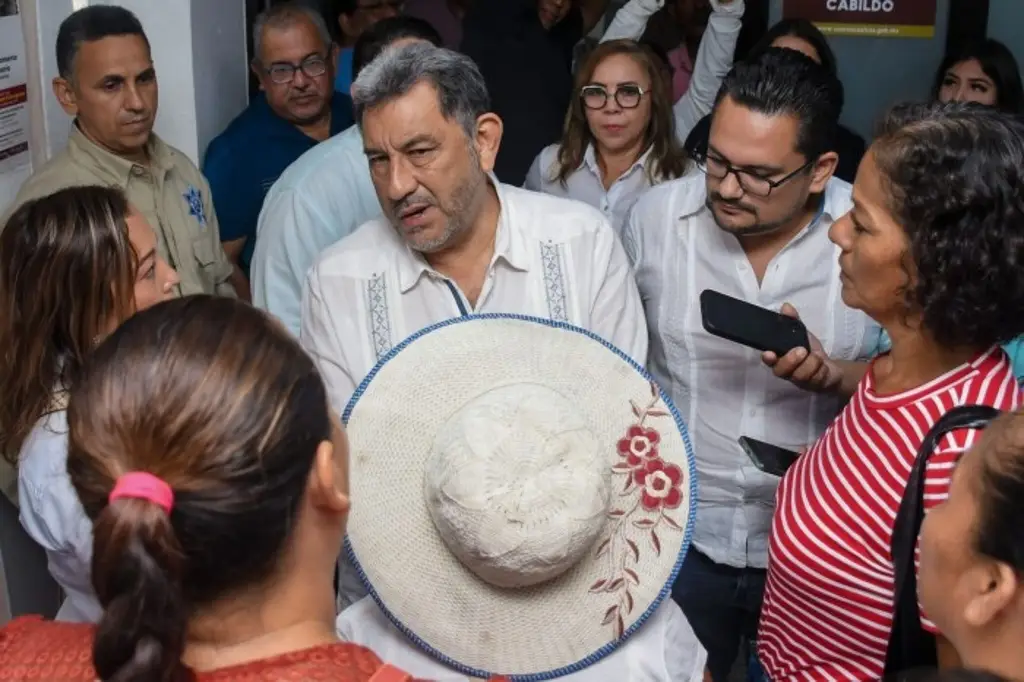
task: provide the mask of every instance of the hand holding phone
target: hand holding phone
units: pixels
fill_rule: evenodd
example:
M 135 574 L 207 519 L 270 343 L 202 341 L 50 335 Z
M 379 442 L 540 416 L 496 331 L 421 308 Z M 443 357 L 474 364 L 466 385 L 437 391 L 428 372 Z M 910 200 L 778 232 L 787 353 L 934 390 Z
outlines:
M 832 392 L 841 389 L 844 376 L 842 366 L 829 358 L 818 339 L 808 333 L 809 349 L 801 348 L 792 349 L 786 353 L 767 351 L 762 354 L 762 361 L 771 368 L 775 376 L 789 381 L 802 389 L 822 393 Z M 782 306 L 780 314 L 799 321 L 799 314 L 791 304 L 787 303 Z
M 765 352 L 771 352 L 780 358 L 798 347 L 810 353 L 811 347 L 807 330 L 798 317 L 787 316 L 748 302 L 708 289 L 700 293 L 700 300 L 703 326 L 708 333 Z
M 744 436 L 738 439 L 741 446 L 758 469 L 765 473 L 779 477 L 784 476 L 786 472 L 796 461 L 801 453 L 795 452 L 765 442 Z

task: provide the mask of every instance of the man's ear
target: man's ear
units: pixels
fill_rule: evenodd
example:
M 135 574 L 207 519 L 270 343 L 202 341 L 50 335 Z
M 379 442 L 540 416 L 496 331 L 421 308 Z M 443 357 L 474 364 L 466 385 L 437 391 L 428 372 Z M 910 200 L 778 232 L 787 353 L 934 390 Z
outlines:
M 58 76 L 53 79 L 52 84 L 52 88 L 55 96 L 58 102 L 67 114 L 73 118 L 77 116 L 78 111 L 77 100 L 74 90 L 70 82 L 64 78 Z
M 828 182 L 833 176 L 837 167 L 838 161 L 838 154 L 832 150 L 819 156 L 812 168 L 812 181 L 810 189 L 810 193 L 817 194 L 824 192 Z
M 265 73 L 258 61 L 254 59 L 251 63 L 250 67 L 253 73 L 256 77 L 261 91 L 265 91 L 264 80 Z
M 477 120 L 476 137 L 474 141 L 482 170 L 488 173 L 493 172 L 503 133 L 503 123 L 500 117 L 496 114 L 490 112 L 480 115 Z

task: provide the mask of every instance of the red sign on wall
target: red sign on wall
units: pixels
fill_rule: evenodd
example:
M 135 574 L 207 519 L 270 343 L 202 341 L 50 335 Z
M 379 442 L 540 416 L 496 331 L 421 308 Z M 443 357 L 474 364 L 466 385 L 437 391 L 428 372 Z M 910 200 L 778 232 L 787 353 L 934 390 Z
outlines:
M 937 0 L 783 0 L 783 18 L 802 18 L 812 21 L 825 33 L 831 35 L 885 37 L 906 37 L 933 38 L 937 9 Z

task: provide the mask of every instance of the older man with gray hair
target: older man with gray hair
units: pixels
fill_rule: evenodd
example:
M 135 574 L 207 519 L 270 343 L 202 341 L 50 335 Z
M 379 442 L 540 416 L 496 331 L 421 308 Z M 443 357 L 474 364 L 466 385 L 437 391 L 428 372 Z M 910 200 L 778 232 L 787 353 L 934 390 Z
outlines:
M 301 342 L 322 371 L 333 406 L 340 414 L 364 377 L 396 344 L 424 327 L 460 315 L 475 313 L 517 313 L 580 326 L 609 341 L 642 365 L 647 357 L 647 334 L 640 299 L 623 250 L 605 216 L 587 205 L 498 183 L 492 172 L 502 135 L 502 120 L 491 111 L 487 89 L 476 65 L 464 55 L 420 42 L 388 49 L 362 71 L 353 86 L 353 99 L 373 183 L 385 216 L 372 220 L 324 252 L 307 277 L 302 303 Z
M 254 57 L 251 67 L 259 82 L 261 92 L 224 132 L 212 141 L 207 151 L 203 171 L 210 183 L 225 250 L 236 266 L 236 278 L 248 292 L 248 274 L 254 248 L 258 218 L 267 192 L 286 168 L 314 146 L 349 127 L 353 123 L 351 98 L 333 90 L 336 55 L 326 23 L 318 11 L 295 2 L 273 5 L 257 17 L 254 26 Z

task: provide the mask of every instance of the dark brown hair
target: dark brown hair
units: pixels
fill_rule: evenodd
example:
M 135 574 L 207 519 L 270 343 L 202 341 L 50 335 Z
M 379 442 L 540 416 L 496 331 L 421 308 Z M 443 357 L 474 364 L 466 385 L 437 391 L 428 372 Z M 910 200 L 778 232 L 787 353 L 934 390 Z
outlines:
M 127 317 L 134 306 L 134 288 L 139 258 L 130 242 L 126 220 L 130 208 L 121 190 L 99 187 L 76 187 L 24 204 L 10 216 L 0 236 L 0 396 L 0 455 L 16 466 L 20 449 L 39 418 L 62 407 L 54 396 L 75 383 L 85 356 L 110 326 Z
M 257 309 L 232 299 L 194 296 L 165 302 L 133 316 L 98 347 L 72 389 L 68 411 L 69 435 L 68 473 L 85 510 L 94 523 L 92 581 L 104 613 L 94 637 L 94 666 L 102 681 L 167 682 L 192 678 L 181 660 L 188 618 L 196 609 L 239 591 L 265 585 L 278 567 L 298 513 L 318 445 L 332 436 L 326 390 L 309 357 L 280 325 Z M 175 497 L 171 514 L 149 501 L 125 498 L 108 505 L 108 497 L 119 476 L 129 472 L 148 472 L 168 483 Z
M 552 173 L 551 178 L 565 185 L 568 179 L 582 164 L 587 147 L 594 143 L 595 139 L 588 125 L 581 95 L 582 88 L 591 82 L 595 71 L 602 61 L 614 55 L 626 55 L 640 65 L 650 81 L 651 95 L 651 116 L 645 131 L 642 150 L 652 149 L 645 170 L 651 184 L 680 177 L 687 171 L 688 159 L 675 134 L 671 92 L 667 87 L 658 58 L 649 48 L 630 40 L 611 40 L 601 44 L 591 52 L 578 70 L 575 85 L 575 96 L 571 100 L 564 124 L 563 136 L 559 146 L 555 169 L 542 169 L 542 173 Z

